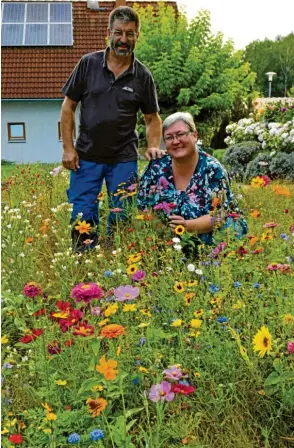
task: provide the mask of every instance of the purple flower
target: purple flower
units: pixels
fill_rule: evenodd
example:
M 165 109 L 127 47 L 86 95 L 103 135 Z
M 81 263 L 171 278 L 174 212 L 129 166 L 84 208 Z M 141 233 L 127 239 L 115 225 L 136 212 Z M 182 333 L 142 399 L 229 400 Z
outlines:
M 71 297 L 77 300 L 75 302 L 79 302 L 83 301 L 87 304 L 94 299 L 100 299 L 103 295 L 103 290 L 95 283 L 89 282 L 91 283 L 81 283 L 77 285 L 72 289 L 71 293 Z
M 101 307 L 95 306 L 97 307 L 92 307 L 91 310 L 91 314 L 94 316 L 100 316 L 102 314 L 102 310 Z
M 57 354 L 59 354 L 61 352 L 61 348 L 59 343 L 56 341 L 52 341 L 54 342 L 49 343 L 47 347 L 48 353 L 52 355 Z
M 138 287 L 134 287 L 130 285 L 125 285 L 127 286 L 121 286 L 117 288 L 114 290 L 114 294 L 116 298 L 117 301 L 122 302 L 134 299 L 140 294 L 140 291 Z
M 178 369 L 175 365 L 173 366 L 172 366 L 168 369 L 166 369 L 162 372 L 165 376 L 165 378 L 174 380 L 178 380 L 183 377 L 182 371 L 179 367 Z
M 154 402 L 158 402 L 159 400 L 164 401 L 172 401 L 174 398 L 174 394 L 171 390 L 171 385 L 170 383 L 166 381 L 162 381 L 161 384 L 155 384 L 151 387 L 149 395 L 149 399 Z
M 50 170 L 50 174 L 54 177 L 58 175 L 62 170 L 63 166 L 61 165 L 57 167 L 55 167 L 51 172 Z
M 288 353 L 289 353 L 293 354 L 294 352 L 294 342 L 292 341 L 288 341 L 287 345 L 287 349 Z
M 132 280 L 137 282 L 142 280 L 144 279 L 146 275 L 145 271 L 141 270 L 139 270 L 135 272 L 132 277 Z

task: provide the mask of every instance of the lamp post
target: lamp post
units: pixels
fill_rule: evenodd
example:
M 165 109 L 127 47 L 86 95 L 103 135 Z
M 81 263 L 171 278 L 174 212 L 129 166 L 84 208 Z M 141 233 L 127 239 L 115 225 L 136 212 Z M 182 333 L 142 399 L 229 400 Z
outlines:
M 268 76 L 269 86 L 269 92 L 268 96 L 271 97 L 271 85 L 273 77 L 276 73 L 274 72 L 267 72 L 266 75 Z

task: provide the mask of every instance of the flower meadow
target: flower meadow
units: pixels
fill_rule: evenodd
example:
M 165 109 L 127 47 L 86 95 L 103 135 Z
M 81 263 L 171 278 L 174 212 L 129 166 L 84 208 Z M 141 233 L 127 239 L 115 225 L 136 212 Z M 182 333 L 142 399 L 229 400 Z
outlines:
M 290 447 L 294 439 L 293 411 L 294 407 L 294 186 L 271 181 L 267 176 L 257 176 L 248 185 L 234 183 L 233 190 L 247 220 L 249 232 L 243 239 L 233 239 L 229 230 L 217 233 L 215 247 L 200 245 L 198 256 L 187 256 L 185 249 L 191 242 L 183 227 L 172 233 L 154 212 L 143 213 L 136 210 L 134 192 L 126 223 L 117 223 L 112 248 L 105 241 L 108 207 L 105 191 L 97 199 L 101 219 L 99 243 L 92 250 L 89 225 L 79 216 L 76 227 L 82 235 L 90 234 L 83 252 L 75 253 L 71 247 L 70 204 L 66 203 L 67 171 L 39 165 L 16 167 L 4 183 L 2 193 L 2 445 L 6 448 L 17 446 L 31 448 L 54 447 L 157 448 L 178 447 L 265 448 Z

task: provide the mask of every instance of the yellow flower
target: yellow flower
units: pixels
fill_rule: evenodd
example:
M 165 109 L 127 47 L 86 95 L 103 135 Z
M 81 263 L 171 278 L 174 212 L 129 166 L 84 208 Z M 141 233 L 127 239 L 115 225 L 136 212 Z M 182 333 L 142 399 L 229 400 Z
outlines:
M 198 337 L 201 333 L 199 330 L 197 331 L 190 331 L 190 336 Z
M 261 389 L 257 391 L 258 394 L 262 396 L 265 395 L 265 391 L 262 389 Z
M 181 293 L 185 291 L 184 284 L 184 282 L 175 282 L 174 287 L 173 287 L 175 291 Z
M 185 227 L 182 225 L 177 225 L 175 229 L 174 228 L 174 232 L 178 235 L 182 235 L 185 231 Z
M 117 367 L 117 361 L 111 359 L 107 361 L 105 355 L 104 355 L 100 358 L 99 363 L 100 364 L 96 366 L 96 370 L 103 375 L 106 380 L 115 380 L 117 376 L 118 372 Z
M 137 369 L 141 372 L 144 373 L 149 373 L 149 370 L 141 366 Z
M 52 432 L 53 431 L 49 428 L 46 428 L 42 430 L 45 434 L 46 433 L 51 434 Z
M 138 328 L 144 328 L 149 326 L 150 325 L 150 321 L 149 323 L 142 323 L 138 325 Z
M 93 392 L 98 391 L 100 392 L 104 390 L 104 387 L 101 385 L 95 385 L 97 386 L 93 386 L 91 389 Z
M 134 264 L 140 261 L 141 259 L 141 255 L 139 252 L 138 254 L 134 254 L 129 256 L 127 262 L 129 264 Z
M 92 399 L 94 398 L 88 398 L 86 401 L 86 402 L 88 409 L 88 410 L 92 416 L 94 418 L 98 416 L 103 412 L 107 405 L 107 400 L 106 400 L 103 398 Z
M 274 239 L 275 237 L 275 236 L 270 228 L 269 230 L 263 233 L 262 236 L 261 240 L 264 241 L 270 241 Z
M 196 280 L 190 280 L 187 282 L 187 286 L 190 287 L 196 286 L 198 285 L 198 281 Z
M 46 420 L 50 421 L 54 421 L 58 418 L 56 416 L 53 412 L 48 412 L 46 415 Z
M 140 313 L 149 317 L 151 317 L 151 312 L 147 309 L 140 309 L 139 311 Z
M 182 319 L 176 319 L 172 322 L 171 326 L 174 327 L 178 327 L 182 326 Z
M 51 412 L 53 409 L 49 406 L 47 402 L 43 403 L 40 404 L 48 411 L 46 412 Z
M 144 220 L 145 219 L 145 215 L 143 214 L 138 214 L 140 215 L 136 215 L 136 219 L 139 220 Z
M 294 322 L 294 316 L 293 316 L 289 313 L 285 315 L 284 314 L 283 321 L 286 325 L 291 323 Z
M 211 304 L 214 305 L 220 306 L 222 301 L 222 298 L 219 296 L 217 296 L 212 299 L 210 301 Z
M 119 358 L 121 351 L 121 347 L 119 347 L 121 346 L 117 347 L 116 354 Z
M 127 273 L 128 275 L 132 275 L 138 270 L 138 266 L 136 264 L 132 264 L 130 265 L 129 265 L 127 269 Z
M 4 344 L 8 343 L 8 339 L 6 335 L 3 335 L 1 338 L 1 344 Z
M 199 319 L 192 319 L 190 322 L 191 329 L 192 328 L 200 329 L 202 325 L 203 321 Z
M 75 229 L 81 234 L 89 234 L 91 229 L 91 224 L 87 223 L 85 222 L 87 221 L 78 221 L 78 225 L 75 226 Z
M 272 346 L 272 337 L 270 333 L 268 328 L 264 326 L 263 325 L 259 331 L 258 329 L 258 331 L 254 337 L 252 342 L 253 344 L 253 349 L 255 352 L 259 352 L 259 357 L 264 357 L 265 355 L 270 353 Z
M 201 376 L 200 372 L 194 372 L 194 376 L 195 378 L 199 378 Z
M 135 304 L 125 304 L 122 311 L 125 312 L 133 312 L 137 310 L 137 308 Z
M 185 304 L 188 306 L 191 304 L 193 298 L 195 297 L 195 293 L 186 293 L 184 297 Z
M 98 325 L 101 327 L 106 325 L 109 321 L 108 317 L 107 319 L 105 319 L 99 322 Z
M 1 429 L 1 435 L 3 435 L 9 433 L 9 431 L 5 426 L 2 431 Z
M 196 317 L 200 317 L 204 314 L 204 310 L 202 309 L 198 309 L 200 310 L 196 310 L 194 313 L 195 318 Z
M 104 314 L 107 318 L 108 317 L 116 313 L 118 309 L 119 308 L 117 303 L 115 303 L 113 304 L 108 306 L 105 311 Z
M 237 301 L 237 302 L 232 305 L 232 309 L 235 310 L 242 309 L 240 308 L 244 307 L 244 303 L 240 300 Z
M 55 383 L 56 385 L 63 386 L 67 384 L 67 381 L 65 380 L 58 379 L 60 380 L 56 380 Z
M 117 192 L 112 195 L 114 196 L 118 196 L 122 194 L 125 194 L 126 192 L 127 191 L 123 189 L 119 189 L 116 191 Z

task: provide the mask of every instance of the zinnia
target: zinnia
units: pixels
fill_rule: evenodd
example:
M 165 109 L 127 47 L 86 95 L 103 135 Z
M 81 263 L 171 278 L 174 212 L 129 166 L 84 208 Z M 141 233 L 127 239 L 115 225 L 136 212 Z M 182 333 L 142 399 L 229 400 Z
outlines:
M 89 282 L 91 283 L 81 283 L 77 285 L 72 289 L 71 296 L 73 298 L 78 302 L 84 301 L 87 304 L 94 299 L 99 299 L 104 296 L 103 295 L 103 290 L 95 283 Z
M 88 410 L 92 416 L 94 418 L 98 416 L 103 412 L 107 405 L 107 400 L 106 400 L 102 398 L 92 399 L 94 398 L 88 398 L 86 401 L 86 402 L 88 409 Z
M 33 297 L 40 296 L 43 294 L 43 291 L 41 286 L 35 282 L 29 282 L 24 286 L 24 290 L 23 291 L 25 296 L 33 298 Z
M 255 352 L 259 352 L 259 357 L 264 357 L 265 355 L 270 353 L 272 346 L 272 337 L 270 333 L 268 328 L 264 326 L 262 326 L 260 330 L 259 329 L 253 340 L 253 349 Z
M 104 326 L 101 331 L 100 336 L 110 339 L 116 338 L 120 336 L 125 334 L 125 327 L 124 327 L 121 325 L 114 324 L 111 324 Z

